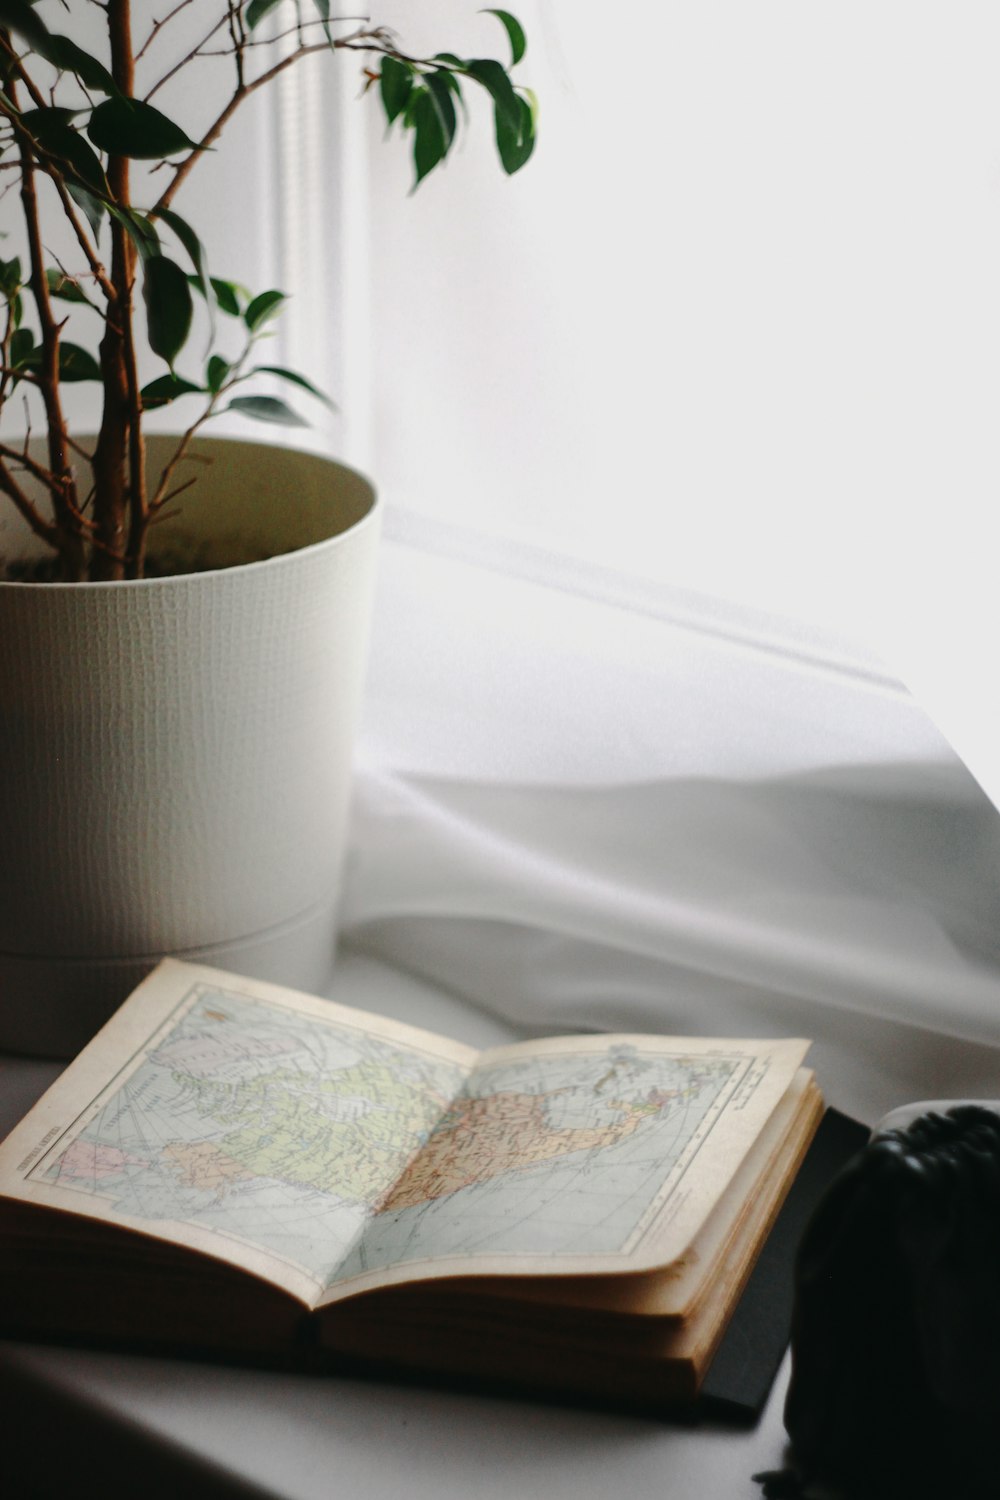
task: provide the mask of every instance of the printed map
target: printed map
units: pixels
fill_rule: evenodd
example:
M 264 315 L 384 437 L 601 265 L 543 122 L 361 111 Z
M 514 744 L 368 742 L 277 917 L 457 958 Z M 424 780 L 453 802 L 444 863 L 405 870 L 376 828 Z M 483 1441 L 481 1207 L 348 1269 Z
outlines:
M 243 1240 L 303 1269 L 323 1286 L 347 1253 L 376 1204 L 423 1141 L 465 1079 L 464 1069 L 423 1051 L 395 1046 L 366 1032 L 231 993 L 204 988 L 194 1006 L 107 1101 L 67 1149 L 44 1167 L 44 1180 L 102 1197 L 111 1210 L 135 1218 L 186 1221 Z
M 588 1254 L 623 1252 L 642 1227 L 667 1178 L 681 1174 L 721 1106 L 746 1072 L 745 1057 L 663 1054 L 614 1043 L 600 1050 L 544 1052 L 487 1062 L 471 1072 L 430 1051 L 395 1043 L 356 1027 L 200 984 L 195 1002 L 127 1077 L 108 1093 L 69 1145 L 59 1147 L 35 1170 L 48 1182 L 102 1199 L 102 1210 L 138 1220 L 181 1221 L 251 1244 L 305 1271 L 320 1286 L 390 1266 L 444 1256 Z
M 475 1069 L 468 1085 L 435 1126 L 423 1150 L 384 1201 L 340 1273 L 341 1277 L 433 1257 L 487 1253 L 494 1255 L 600 1254 L 626 1251 L 668 1178 L 679 1170 L 713 1112 L 745 1070 L 744 1058 L 656 1054 L 619 1044 L 599 1053 L 560 1053 L 525 1057 Z

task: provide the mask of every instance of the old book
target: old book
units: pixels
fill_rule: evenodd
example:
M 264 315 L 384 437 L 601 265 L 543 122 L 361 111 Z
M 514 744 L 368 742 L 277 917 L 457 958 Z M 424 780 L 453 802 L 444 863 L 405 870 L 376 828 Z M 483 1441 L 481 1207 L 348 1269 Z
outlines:
M 653 1409 L 693 1400 L 820 1119 L 820 1092 L 803 1062 L 807 1043 L 614 1035 L 558 1037 L 481 1051 L 379 1016 L 218 971 L 168 960 L 151 974 L 0 1147 L 0 1331 L 10 1336 L 98 1342 L 322 1368 L 356 1365 L 502 1384 Z

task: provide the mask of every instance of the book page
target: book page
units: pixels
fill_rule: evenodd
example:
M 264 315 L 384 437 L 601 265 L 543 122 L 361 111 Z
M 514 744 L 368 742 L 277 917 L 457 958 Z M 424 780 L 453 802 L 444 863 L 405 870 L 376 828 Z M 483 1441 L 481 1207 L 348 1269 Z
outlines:
M 790 1088 L 734 1176 L 716 1207 L 683 1254 L 668 1267 L 621 1276 L 501 1277 L 485 1280 L 455 1279 L 455 1288 L 474 1295 L 655 1318 L 685 1318 L 708 1289 L 714 1290 L 720 1267 L 731 1265 L 734 1245 L 744 1241 L 756 1246 L 759 1225 L 766 1223 L 790 1185 L 787 1174 L 790 1161 L 796 1169 L 823 1115 L 823 1100 L 810 1069 L 800 1069 Z
M 343 1260 L 370 1216 L 458 1092 L 478 1054 L 458 1043 L 361 1011 L 207 968 L 167 960 L 154 971 L 0 1147 L 0 1195 L 71 1211 L 205 1253 L 275 1283 L 309 1306 Z
M 377 1285 L 443 1275 L 584 1274 L 643 1271 L 672 1264 L 688 1249 L 791 1085 L 808 1045 L 805 1041 L 740 1041 L 593 1035 L 520 1044 L 483 1053 L 464 1087 L 357 1240 L 324 1302 Z

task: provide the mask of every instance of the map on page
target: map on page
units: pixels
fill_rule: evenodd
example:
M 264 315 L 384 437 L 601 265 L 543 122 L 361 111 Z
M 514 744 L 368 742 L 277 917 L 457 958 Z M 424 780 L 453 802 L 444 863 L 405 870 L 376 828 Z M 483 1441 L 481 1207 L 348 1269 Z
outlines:
M 323 1285 L 352 1245 L 377 1200 L 388 1190 L 465 1079 L 463 1068 L 416 1048 L 403 1048 L 362 1030 L 224 990 L 204 989 L 194 1006 L 110 1096 L 69 1146 L 43 1165 L 44 1181 L 103 1198 L 105 1210 L 137 1219 L 188 1222 L 242 1240 L 303 1269 Z
M 661 1052 L 610 1039 L 605 1047 L 508 1052 L 469 1070 L 432 1050 L 221 987 L 201 983 L 195 1000 L 31 1171 L 39 1180 L 101 1201 L 101 1212 L 133 1221 L 187 1223 L 257 1248 L 305 1271 L 319 1287 L 389 1267 L 443 1257 L 622 1253 L 643 1229 L 667 1181 L 682 1177 L 720 1110 L 745 1078 L 751 1059 L 744 1055 Z
M 384 1201 L 341 1270 L 340 1278 L 422 1259 L 470 1255 L 593 1255 L 626 1252 L 671 1175 L 676 1176 L 721 1100 L 745 1071 L 745 1058 L 649 1053 L 624 1043 L 596 1053 L 548 1053 L 477 1067 L 468 1086 L 433 1128 L 425 1147 Z

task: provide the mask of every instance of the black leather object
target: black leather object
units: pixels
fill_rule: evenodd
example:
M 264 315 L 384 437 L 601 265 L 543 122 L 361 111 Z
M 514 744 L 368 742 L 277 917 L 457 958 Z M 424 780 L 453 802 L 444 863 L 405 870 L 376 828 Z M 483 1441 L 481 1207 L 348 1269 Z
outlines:
M 833 1182 L 804 1233 L 798 1256 L 792 1334 L 793 1369 L 784 1417 L 796 1468 L 801 1478 L 833 1483 L 848 1497 L 969 1500 L 1000 1496 L 1000 1115 L 980 1106 L 966 1105 L 919 1117 L 906 1129 L 879 1132 Z

